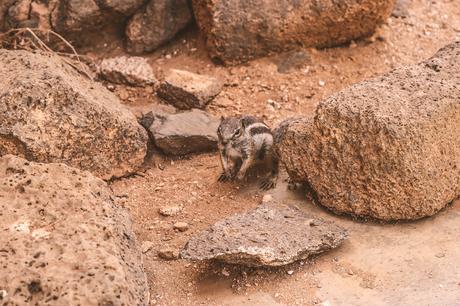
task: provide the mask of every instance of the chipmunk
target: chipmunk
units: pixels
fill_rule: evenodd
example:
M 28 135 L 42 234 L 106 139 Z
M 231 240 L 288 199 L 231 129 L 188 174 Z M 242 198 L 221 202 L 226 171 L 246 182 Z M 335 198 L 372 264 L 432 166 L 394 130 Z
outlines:
M 245 177 L 248 169 L 260 162 L 265 162 L 271 166 L 269 175 L 263 180 L 260 186 L 264 191 L 275 187 L 277 181 L 279 168 L 279 159 L 273 147 L 273 136 L 271 130 L 263 121 L 251 116 L 222 118 L 217 131 L 218 139 L 218 145 L 223 171 L 218 180 L 222 182 L 235 179 L 241 180 Z

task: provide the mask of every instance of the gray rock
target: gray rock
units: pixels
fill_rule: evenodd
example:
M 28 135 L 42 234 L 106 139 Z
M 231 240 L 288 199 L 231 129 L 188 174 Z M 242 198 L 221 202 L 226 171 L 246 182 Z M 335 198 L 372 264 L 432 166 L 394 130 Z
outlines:
M 199 110 L 194 110 L 175 114 L 165 114 L 159 115 L 151 112 L 146 114 L 140 121 L 149 131 L 154 143 L 162 152 L 166 154 L 179 156 L 194 153 L 199 153 L 212 151 L 217 149 L 217 130 L 220 120 L 207 114 L 206 112 Z
M 20 0 L 18 1 L 17 1 L 12 5 L 8 8 L 8 12 L 6 16 L 8 27 L 14 28 L 22 26 L 30 17 L 31 0 Z M 39 25 L 37 23 L 35 26 Z
M 337 213 L 388 220 L 411 220 L 433 215 L 457 198 L 460 194 L 460 86 L 460 42 L 455 42 L 443 48 L 433 57 L 418 64 L 400 68 L 384 75 L 352 86 L 320 102 L 313 120 L 300 120 L 289 123 L 282 137 L 277 137 L 280 141 L 278 147 L 280 156 L 288 171 L 297 181 L 307 182 L 314 190 L 320 203 Z
M 130 85 L 135 86 L 140 86 L 151 85 L 157 82 L 152 68 L 145 58 L 139 57 L 130 57 L 122 56 L 120 57 L 105 59 L 100 63 L 100 75 L 105 79 L 113 83 Z
M 128 212 L 117 204 L 110 189 L 105 182 L 84 171 L 69 167 L 63 164 L 46 164 L 36 163 L 11 155 L 0 157 L 0 243 L 1 249 L 0 264 L 2 271 L 0 278 L 1 304 L 7 305 L 149 305 L 149 290 L 141 256 Z
M 6 25 L 6 18 L 8 15 L 8 11 L 10 7 L 14 4 L 16 0 L 4 0 L 0 1 L 0 31 L 6 30 L 7 26 Z
M 175 37 L 178 32 L 186 27 L 192 20 L 192 14 L 187 2 L 187 0 L 150 0 L 146 5 L 131 18 L 125 30 L 127 51 L 133 54 L 140 54 L 153 51 L 160 46 Z
M 59 0 L 52 10 L 51 21 L 53 28 L 60 33 L 74 34 L 86 31 L 93 31 L 106 25 L 111 24 L 117 24 L 122 23 L 125 19 L 133 14 L 144 2 L 144 0 Z M 78 36 L 73 35 L 72 38 L 78 38 Z
M 157 94 L 169 103 L 179 109 L 185 110 L 195 108 L 199 108 L 203 109 L 215 96 L 219 94 L 222 89 L 222 83 L 216 78 L 204 75 L 200 75 L 186 71 L 174 69 L 171 69 L 167 74 L 164 81 L 160 85 Z
M 148 136 L 146 132 L 138 123 L 134 115 L 120 103 L 116 96 L 101 85 L 82 76 L 58 57 L 47 54 L 33 53 L 22 51 L 14 51 L 0 50 L 0 133 L 0 156 L 7 154 L 15 154 L 30 160 L 42 162 L 62 162 L 80 169 L 87 170 L 104 179 L 124 176 L 137 170 L 142 164 L 146 155 Z
M 281 266 L 322 253 L 339 246 L 347 237 L 346 231 L 337 225 L 310 216 L 300 210 L 284 206 L 279 207 L 261 206 L 256 209 L 247 213 L 233 216 L 218 222 L 200 234 L 190 239 L 181 252 L 181 258 L 195 260 L 216 260 L 228 263 L 252 266 Z

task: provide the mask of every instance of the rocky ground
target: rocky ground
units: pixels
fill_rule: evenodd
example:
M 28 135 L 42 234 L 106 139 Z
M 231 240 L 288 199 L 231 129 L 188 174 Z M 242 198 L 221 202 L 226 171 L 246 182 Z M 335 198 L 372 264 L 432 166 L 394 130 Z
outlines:
M 78 0 L 67 6 L 65 1 L 32 1 L 15 1 L 0 3 L 0 16 L 7 16 L 5 21 L 0 20 L 0 30 L 9 25 L 51 24 L 52 28 L 74 42 L 83 59 L 91 59 L 102 68 L 105 78 L 101 83 L 121 99 L 123 107 L 110 92 L 92 84 L 62 63 L 53 68 L 38 54 L 36 63 L 21 58 L 12 60 L 4 55 L 4 72 L 11 77 L 18 60 L 25 76 L 18 81 L 13 77 L 2 80 L 13 95 L 0 95 L 4 105 L 5 128 L 14 138 L 0 138 L 0 155 L 15 149 L 26 158 L 47 162 L 64 162 L 85 170 L 94 170 L 93 162 L 104 167 L 94 175 L 107 179 L 118 203 L 130 211 L 134 230 L 141 249 L 150 292 L 150 305 L 435 305 L 460 305 L 460 255 L 457 238 L 460 227 L 460 201 L 455 201 L 433 217 L 414 222 L 383 223 L 340 217 L 313 203 L 306 190 L 287 191 L 287 176 L 284 170 L 274 191 L 262 192 L 253 178 L 241 184 L 217 183 L 221 171 L 214 133 L 205 133 L 210 128 L 215 129 L 218 117 L 239 114 L 251 114 L 263 117 L 268 125 L 275 126 L 285 118 L 300 115 L 311 117 L 321 100 L 351 85 L 403 66 L 427 59 L 440 48 L 460 38 L 460 3 L 456 1 L 399 0 L 392 16 L 370 37 L 330 49 L 301 49 L 272 55 L 233 67 L 218 66 L 209 59 L 205 41 L 194 24 L 184 29 L 192 20 L 184 0 L 172 1 L 184 10 L 170 10 L 164 1 L 151 1 L 145 7 L 140 0 L 95 2 L 83 11 Z M 288 254 L 287 262 L 296 257 L 302 260 L 282 267 L 263 268 L 197 263 L 177 258 L 189 239 L 217 222 L 260 206 L 267 199 L 290 207 L 285 211 L 294 212 L 297 219 L 321 217 L 327 225 L 333 223 L 345 229 L 331 245 L 340 247 L 325 254 L 303 260 L 304 254 Z M 52 117 L 55 127 L 65 126 L 68 117 L 76 127 L 75 138 L 62 134 L 59 129 L 48 131 L 42 112 L 48 114 L 57 109 L 69 115 Z M 94 120 L 94 128 L 84 121 L 91 116 L 84 113 L 94 105 L 94 101 L 101 101 L 96 111 L 115 122 L 126 122 L 114 131 L 104 120 Z M 256 218 L 283 220 L 283 214 L 261 210 L 251 216 L 233 218 L 246 225 Z M 155 136 L 157 148 L 145 146 L 146 134 L 127 109 L 136 115 L 151 137 Z M 142 59 L 110 58 L 126 55 L 124 46 L 133 54 L 156 49 Z M 113 26 L 113 31 L 102 30 L 75 36 L 82 27 Z M 180 143 L 194 140 L 193 151 L 207 151 L 199 155 L 189 154 Z M 79 160 L 72 150 L 83 152 L 94 147 L 102 156 L 87 153 Z M 166 100 L 180 109 L 197 107 L 203 110 L 180 114 Z M 139 165 L 148 150 L 143 170 L 134 173 L 130 163 Z M 43 135 L 54 135 L 52 139 L 64 138 L 42 147 Z M 164 26 L 168 31 L 152 33 L 166 19 L 175 27 Z M 76 96 L 68 96 L 72 79 L 79 84 Z M 47 90 L 31 90 L 35 85 L 29 81 L 47 85 Z M 285 235 L 301 235 L 297 229 L 280 230 Z M 229 230 L 220 223 L 210 235 Z M 204 252 L 199 246 L 194 255 L 207 256 L 215 250 Z M 143 144 L 136 150 L 124 141 L 137 142 Z M 15 114 L 33 114 L 30 118 L 15 118 Z M 23 134 L 27 140 L 22 150 L 20 139 Z M 55 95 L 41 98 L 54 88 Z M 174 136 L 187 134 L 190 139 L 180 139 Z M 189 127 L 189 117 L 199 122 Z M 0 300 L 8 293 L 0 288 Z M 159 45 L 175 36 L 173 40 L 157 49 Z M 313 232 L 322 232 L 321 228 L 307 228 Z M 106 141 L 101 143 L 91 141 L 93 137 Z M 132 125 L 134 132 L 122 130 Z M 66 84 L 63 90 L 53 84 Z M 261 234 L 265 229 L 254 227 Z M 38 292 L 27 287 L 32 295 Z M 16 198 L 9 190 L 4 193 Z
M 460 273 L 457 233 L 460 216 L 460 202 L 456 202 L 435 217 L 412 223 L 381 224 L 370 222 L 360 223 L 333 215 L 311 203 L 299 192 L 288 192 L 283 181 L 274 191 L 268 192 L 284 203 L 335 221 L 349 230 L 350 238 L 340 249 L 306 262 L 302 262 L 278 269 L 248 269 L 222 265 L 200 265 L 181 260 L 168 261 L 158 257 L 158 251 L 170 248 L 176 253 L 193 234 L 198 233 L 217 221 L 234 214 L 246 211 L 260 204 L 263 194 L 252 183 L 242 186 L 216 183 L 220 168 L 217 154 L 205 154 L 181 159 L 170 159 L 156 155 L 151 163 L 153 167 L 140 175 L 113 182 L 112 187 L 116 194 L 125 197 L 125 205 L 133 215 L 135 231 L 141 241 L 148 242 L 149 250 L 144 253 L 153 304 L 166 305 L 311 305 L 315 304 L 332 305 L 377 305 L 438 304 L 455 305 L 459 303 Z M 275 125 L 288 116 L 312 114 L 319 100 L 354 83 L 408 64 L 414 63 L 432 56 L 440 47 L 460 37 L 460 4 L 455 1 L 430 1 L 414 0 L 405 2 L 397 12 L 398 17 L 391 17 L 372 38 L 355 42 L 342 47 L 322 50 L 303 49 L 300 56 L 287 53 L 253 61 L 246 65 L 227 68 L 215 65 L 209 60 L 196 28 L 184 32 L 173 42 L 146 57 L 160 80 L 170 67 L 215 76 L 224 81 L 224 89 L 205 109 L 214 115 L 255 114 L 263 116 L 269 124 Z M 140 89 L 116 86 L 115 93 L 136 112 L 151 108 L 152 104 L 168 110 L 159 99 Z M 105 57 L 123 54 L 120 43 L 106 39 L 94 50 L 88 50 L 88 56 Z M 180 212 L 174 216 L 162 216 L 158 209 L 178 205 Z M 178 221 L 188 223 L 187 229 L 183 231 L 173 228 Z

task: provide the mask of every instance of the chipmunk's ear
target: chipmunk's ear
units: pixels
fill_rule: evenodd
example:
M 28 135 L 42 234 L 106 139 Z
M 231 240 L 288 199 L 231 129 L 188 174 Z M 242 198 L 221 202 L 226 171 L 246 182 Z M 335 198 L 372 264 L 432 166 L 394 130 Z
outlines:
M 247 124 L 247 122 L 245 118 L 242 118 L 241 121 L 241 126 L 244 130 Z

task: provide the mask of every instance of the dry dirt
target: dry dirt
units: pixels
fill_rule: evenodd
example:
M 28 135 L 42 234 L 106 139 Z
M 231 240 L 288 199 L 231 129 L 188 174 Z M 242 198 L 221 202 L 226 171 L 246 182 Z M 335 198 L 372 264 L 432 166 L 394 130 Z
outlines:
M 388 224 L 356 221 L 334 215 L 312 204 L 301 191 L 286 191 L 285 175 L 281 178 L 277 188 L 269 192 L 277 199 L 336 222 L 349 230 L 351 238 L 339 249 L 308 261 L 277 269 L 248 269 L 215 264 L 211 265 L 189 263 L 183 260 L 167 261 L 157 258 L 157 251 L 166 246 L 180 249 L 191 236 L 224 217 L 254 208 L 259 204 L 263 195 L 253 183 L 240 186 L 216 183 L 220 169 L 217 154 L 205 154 L 172 161 L 156 154 L 149 170 L 140 175 L 112 182 L 112 187 L 116 194 L 125 198 L 125 204 L 134 218 L 134 228 L 140 241 L 151 241 L 154 247 L 143 256 L 150 286 L 152 304 L 165 305 L 442 305 L 460 305 L 460 200 L 433 217 L 412 223 Z M 213 75 L 225 81 L 225 89 L 206 109 L 214 115 L 255 114 L 264 117 L 267 122 L 274 125 L 284 118 L 295 115 L 312 115 L 317 104 L 321 99 L 349 85 L 401 66 L 428 58 L 444 45 L 460 37 L 460 2 L 456 0 L 431 1 L 414 0 L 408 4 L 408 18 L 400 19 L 392 17 L 372 39 L 362 40 L 343 47 L 323 50 L 308 50 L 312 58 L 304 67 L 285 74 L 277 73 L 278 55 L 254 61 L 244 66 L 228 68 L 214 65 L 208 58 L 196 28 L 181 34 L 175 41 L 147 57 L 160 78 L 169 67 Z M 161 103 L 150 91 L 117 86 L 115 91 L 126 104 L 137 110 Z M 121 42 L 106 38 L 93 50 L 84 50 L 85 54 L 98 58 L 122 54 Z M 171 205 L 183 205 L 183 211 L 177 216 L 165 217 L 158 214 L 158 208 Z M 184 232 L 174 231 L 173 224 L 179 221 L 189 222 L 189 229 Z

